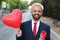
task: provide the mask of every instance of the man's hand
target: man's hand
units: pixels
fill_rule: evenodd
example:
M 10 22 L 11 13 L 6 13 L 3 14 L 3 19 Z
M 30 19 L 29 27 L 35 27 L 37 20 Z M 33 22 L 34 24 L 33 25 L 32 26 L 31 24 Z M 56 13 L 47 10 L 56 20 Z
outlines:
M 17 32 L 16 33 L 17 37 L 21 37 L 22 36 L 22 32 L 21 29 L 17 28 Z
M 43 38 L 39 38 L 39 40 L 46 40 Z

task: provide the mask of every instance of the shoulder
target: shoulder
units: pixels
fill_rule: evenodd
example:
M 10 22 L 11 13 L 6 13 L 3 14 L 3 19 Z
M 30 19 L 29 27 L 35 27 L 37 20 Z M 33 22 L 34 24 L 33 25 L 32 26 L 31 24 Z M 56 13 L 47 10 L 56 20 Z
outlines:
M 51 27 L 47 24 L 43 22 L 40 22 L 42 26 L 44 26 L 45 28 L 49 28 Z
M 50 26 L 47 24 L 43 22 L 41 22 L 42 27 L 48 34 L 49 36 L 50 34 Z
M 21 23 L 20 29 L 23 30 L 26 28 L 26 25 L 29 25 L 31 21 L 30 19 L 29 21 L 28 21 Z
M 27 21 L 22 23 L 22 24 L 26 24 L 31 22 L 31 20 L 29 20 Z
M 21 26 L 23 26 L 27 25 L 31 23 L 31 20 L 27 20 L 29 21 L 23 22 L 22 21 Z

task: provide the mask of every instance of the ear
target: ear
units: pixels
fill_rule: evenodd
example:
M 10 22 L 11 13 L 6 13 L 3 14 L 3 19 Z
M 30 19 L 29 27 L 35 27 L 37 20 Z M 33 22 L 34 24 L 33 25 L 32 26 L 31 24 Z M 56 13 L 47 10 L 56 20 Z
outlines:
M 32 10 L 30 10 L 30 13 L 32 13 Z

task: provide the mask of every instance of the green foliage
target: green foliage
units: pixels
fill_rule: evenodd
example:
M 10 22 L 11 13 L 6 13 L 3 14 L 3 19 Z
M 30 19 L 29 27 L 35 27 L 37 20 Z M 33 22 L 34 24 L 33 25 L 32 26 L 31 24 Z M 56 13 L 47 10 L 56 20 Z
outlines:
M 20 1 L 20 9 L 26 9 L 28 6 L 28 2 L 24 2 Z
M 60 20 L 60 0 L 55 1 L 57 0 L 43 0 L 42 3 L 43 4 L 45 9 L 44 10 L 44 16 L 46 16 L 54 18 Z
M 26 9 L 28 7 L 28 3 L 27 2 L 23 2 L 19 0 L 13 0 L 13 3 L 12 0 L 8 1 L 10 2 L 10 8 L 12 9 L 13 7 L 13 9 L 21 7 L 19 8 L 22 9 Z
M 10 0 L 10 8 L 11 8 L 13 9 L 18 8 L 19 4 L 18 6 L 19 1 L 17 0 L 13 0 L 13 3 L 12 0 Z
M 1 9 L 2 1 L 4 0 L 0 0 L 0 7 Z
M 41 2 L 43 0 L 32 0 L 35 2 Z
M 26 9 L 28 7 L 28 3 L 26 2 L 21 2 L 20 5 L 20 9 Z
M 41 3 L 43 1 L 41 0 L 32 0 L 30 4 L 31 5 L 33 4 L 31 3 L 37 2 Z
M 43 16 L 52 17 L 52 18 L 60 20 L 60 0 L 34 0 L 30 3 L 36 2 L 39 2 L 43 4 L 44 8 L 44 12 Z M 30 4 L 30 5 L 31 5 L 32 4 Z
M 9 4 L 10 9 L 20 8 L 19 7 L 21 8 L 19 9 L 26 9 L 28 6 L 28 2 L 23 2 L 20 0 L 2 0 L 4 1 L 8 4 Z M 0 2 L 0 4 L 1 4 L 1 3 Z

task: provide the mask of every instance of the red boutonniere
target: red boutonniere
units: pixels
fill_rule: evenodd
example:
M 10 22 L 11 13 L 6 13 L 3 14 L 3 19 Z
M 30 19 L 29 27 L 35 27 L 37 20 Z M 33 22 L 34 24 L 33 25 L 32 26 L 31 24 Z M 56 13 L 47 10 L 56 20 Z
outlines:
M 40 34 L 41 39 L 42 38 L 46 38 L 47 36 L 47 35 L 46 31 L 42 31 Z

